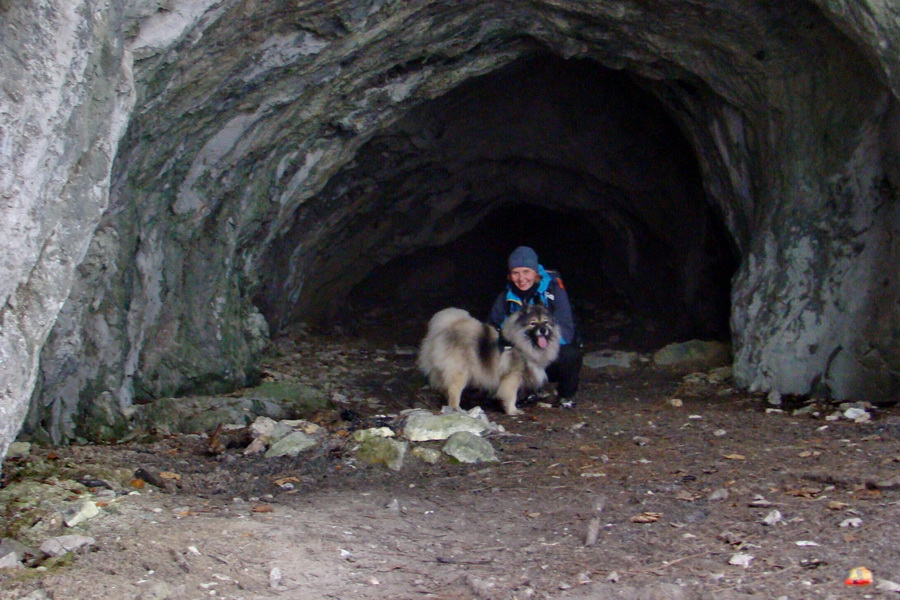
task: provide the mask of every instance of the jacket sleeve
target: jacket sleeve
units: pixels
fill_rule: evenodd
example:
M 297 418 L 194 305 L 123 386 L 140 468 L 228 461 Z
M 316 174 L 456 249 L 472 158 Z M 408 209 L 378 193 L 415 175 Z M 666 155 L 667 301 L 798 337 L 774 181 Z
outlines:
M 569 299 L 566 290 L 554 284 L 553 289 L 554 298 L 553 307 L 553 315 L 561 329 L 562 336 L 566 343 L 572 343 L 575 338 L 575 330 L 574 319 Z
M 488 319 L 488 323 L 498 328 L 501 327 L 506 317 L 506 293 L 502 292 L 497 297 L 490 311 Z

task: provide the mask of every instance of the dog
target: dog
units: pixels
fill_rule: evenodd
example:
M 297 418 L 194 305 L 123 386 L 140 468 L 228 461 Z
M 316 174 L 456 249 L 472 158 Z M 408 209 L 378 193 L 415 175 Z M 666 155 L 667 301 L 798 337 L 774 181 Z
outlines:
M 488 391 L 501 401 L 507 415 L 519 414 L 516 405 L 519 390 L 538 389 L 548 380 L 544 369 L 557 358 L 560 346 L 558 327 L 549 310 L 542 305 L 527 305 L 507 318 L 499 333 L 493 326 L 473 318 L 467 311 L 457 308 L 442 309 L 430 319 L 427 333 L 421 344 L 417 362 L 419 369 L 428 377 L 432 387 L 442 390 L 446 394 L 448 406 L 458 411 L 463 390 L 470 386 Z

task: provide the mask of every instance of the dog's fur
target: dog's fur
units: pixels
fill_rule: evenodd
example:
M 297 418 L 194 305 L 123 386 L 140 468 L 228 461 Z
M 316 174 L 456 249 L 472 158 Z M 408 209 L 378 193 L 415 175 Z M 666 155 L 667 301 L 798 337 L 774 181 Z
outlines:
M 459 410 L 461 393 L 468 385 L 492 392 L 501 402 L 506 413 L 510 415 L 518 414 L 516 403 L 519 389 L 539 389 L 546 381 L 545 368 L 558 357 L 560 343 L 557 325 L 548 309 L 539 305 L 529 305 L 509 316 L 502 326 L 502 336 L 512 347 L 504 348 L 498 344 L 499 335 L 495 328 L 472 317 L 467 311 L 456 308 L 447 308 L 436 313 L 429 322 L 428 331 L 421 345 L 418 360 L 418 367 L 429 379 L 432 386 L 443 391 L 451 408 Z

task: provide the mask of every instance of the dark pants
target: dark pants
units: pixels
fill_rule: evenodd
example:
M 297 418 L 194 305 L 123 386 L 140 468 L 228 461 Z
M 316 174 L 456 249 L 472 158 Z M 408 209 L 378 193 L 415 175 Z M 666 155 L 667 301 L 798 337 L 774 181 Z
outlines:
M 557 360 L 546 369 L 549 381 L 558 383 L 557 394 L 561 399 L 570 400 L 575 396 L 579 385 L 580 371 L 582 367 L 583 355 L 577 344 L 567 344 L 560 347 L 560 351 Z

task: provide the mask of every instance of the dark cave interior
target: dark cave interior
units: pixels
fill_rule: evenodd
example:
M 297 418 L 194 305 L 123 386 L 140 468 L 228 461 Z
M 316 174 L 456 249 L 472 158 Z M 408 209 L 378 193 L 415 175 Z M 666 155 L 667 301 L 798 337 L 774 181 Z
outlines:
M 671 114 L 633 74 L 609 70 L 593 62 L 540 55 L 512 63 L 500 70 L 466 82 L 450 93 L 417 107 L 362 147 L 351 164 L 334 176 L 318 198 L 297 214 L 293 228 L 268 251 L 274 266 L 292 253 L 298 241 L 324 213 L 315 207 L 334 206 L 339 199 L 353 197 L 345 217 L 337 217 L 319 248 L 315 270 L 330 273 L 328 285 L 310 291 L 298 306 L 285 307 L 278 273 L 287 267 L 275 267 L 257 302 L 278 335 L 302 320 L 325 331 L 364 332 L 369 325 L 399 316 L 407 343 L 422 333 L 430 313 L 447 306 L 460 306 L 482 319 L 503 286 L 508 253 L 518 245 L 534 246 L 544 266 L 562 272 L 580 320 L 587 324 L 608 321 L 611 314 L 625 314 L 654 336 L 630 336 L 621 344 L 638 347 L 693 338 L 728 339 L 730 280 L 739 262 L 730 235 L 705 194 L 695 155 Z

